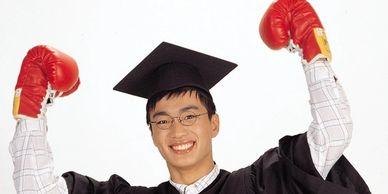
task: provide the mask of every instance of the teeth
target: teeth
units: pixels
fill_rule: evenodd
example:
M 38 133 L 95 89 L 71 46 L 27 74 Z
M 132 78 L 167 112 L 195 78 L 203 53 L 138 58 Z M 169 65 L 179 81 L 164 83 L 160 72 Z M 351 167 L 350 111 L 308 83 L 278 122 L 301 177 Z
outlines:
M 193 142 L 191 142 L 189 143 L 177 145 L 172 146 L 173 149 L 179 151 L 187 150 L 188 149 L 192 147 L 193 146 Z

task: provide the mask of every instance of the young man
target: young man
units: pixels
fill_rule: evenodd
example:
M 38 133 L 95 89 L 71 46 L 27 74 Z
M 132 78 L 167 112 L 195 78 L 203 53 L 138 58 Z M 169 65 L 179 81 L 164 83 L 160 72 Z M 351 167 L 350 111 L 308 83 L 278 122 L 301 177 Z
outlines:
M 370 193 L 366 184 L 342 154 L 351 140 L 352 126 L 348 105 L 342 89 L 329 64 L 330 52 L 322 26 L 312 7 L 304 0 L 279 0 L 271 5 L 264 16 L 260 25 L 260 34 L 265 43 L 272 49 L 286 48 L 300 52 L 310 94 L 311 111 L 314 119 L 306 133 L 294 136 L 286 136 L 279 141 L 279 147 L 269 150 L 251 165 L 231 173 L 218 168 L 213 160 L 212 147 L 212 138 L 217 136 L 219 129 L 219 118 L 209 90 L 220 80 L 237 66 L 233 63 L 168 43 L 162 43 L 122 80 L 113 89 L 148 99 L 147 108 L 147 122 L 151 131 L 154 144 L 166 161 L 171 179 L 152 188 L 132 186 L 116 174 L 104 182 L 99 182 L 89 177 L 72 172 L 68 172 L 59 177 L 52 174 L 52 157 L 46 141 L 46 122 L 44 117 L 46 101 L 62 94 L 68 95 L 76 90 L 79 83 L 78 74 L 75 62 L 66 55 L 54 49 L 42 46 L 31 49 L 23 62 L 16 89 L 14 115 L 18 120 L 15 136 L 10 147 L 15 167 L 14 178 L 16 190 L 20 193 L 136 193 L 185 194 L 198 193 L 323 193 Z

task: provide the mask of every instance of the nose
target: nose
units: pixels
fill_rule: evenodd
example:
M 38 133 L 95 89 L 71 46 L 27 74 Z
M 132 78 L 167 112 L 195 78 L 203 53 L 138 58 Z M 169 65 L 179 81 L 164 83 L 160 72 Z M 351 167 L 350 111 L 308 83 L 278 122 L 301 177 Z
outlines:
M 185 136 L 188 132 L 185 126 L 180 123 L 179 118 L 174 118 L 172 124 L 170 128 L 171 136 L 174 138 L 181 138 Z

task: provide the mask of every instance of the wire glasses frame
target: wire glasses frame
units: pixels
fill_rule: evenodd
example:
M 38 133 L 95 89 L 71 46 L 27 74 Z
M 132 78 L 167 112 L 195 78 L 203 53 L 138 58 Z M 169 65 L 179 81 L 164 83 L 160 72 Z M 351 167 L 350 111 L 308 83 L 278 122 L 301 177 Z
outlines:
M 189 111 L 184 111 L 186 112 L 182 112 L 179 116 L 175 117 L 171 117 L 170 115 L 163 115 L 157 116 L 155 120 L 148 123 L 151 124 L 155 124 L 159 129 L 166 130 L 170 128 L 173 124 L 175 120 L 176 117 L 180 123 L 185 126 L 190 126 L 194 124 L 197 120 L 197 118 L 203 115 L 208 114 L 207 112 L 199 114 Z

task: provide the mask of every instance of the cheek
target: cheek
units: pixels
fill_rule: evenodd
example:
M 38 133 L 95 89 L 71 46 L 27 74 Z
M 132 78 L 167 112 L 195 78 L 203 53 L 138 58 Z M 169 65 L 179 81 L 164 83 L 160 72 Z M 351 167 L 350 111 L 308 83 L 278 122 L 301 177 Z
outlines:
M 152 137 L 154 145 L 157 147 L 160 147 L 162 145 L 163 139 L 162 135 L 158 134 L 156 134 L 154 133 Z
M 211 139 L 213 136 L 211 128 L 211 125 L 207 123 L 202 125 L 201 126 L 203 127 L 199 127 L 195 129 L 195 132 L 200 139 L 202 139 L 202 141 L 210 141 L 207 139 Z

